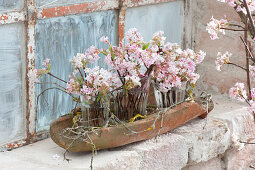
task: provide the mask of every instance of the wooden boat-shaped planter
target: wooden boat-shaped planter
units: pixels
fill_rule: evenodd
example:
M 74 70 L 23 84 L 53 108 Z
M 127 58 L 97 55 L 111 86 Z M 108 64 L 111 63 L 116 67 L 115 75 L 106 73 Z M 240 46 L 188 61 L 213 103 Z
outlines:
M 125 126 L 121 125 L 113 127 L 102 128 L 99 136 L 93 133 L 90 134 L 90 137 L 97 149 L 98 150 L 117 147 L 121 146 L 135 142 L 149 139 L 154 137 L 157 135 L 163 134 L 197 117 L 205 118 L 207 115 L 206 106 L 206 102 L 200 99 L 197 99 L 196 102 L 191 103 L 189 102 L 185 102 L 176 106 L 176 107 L 167 110 L 162 114 L 155 113 L 148 116 L 147 118 L 130 123 L 126 123 Z M 72 121 L 73 116 L 69 115 L 61 117 L 51 123 L 50 128 L 50 134 L 53 141 L 61 147 L 71 152 L 78 152 L 89 151 L 93 150 L 92 145 L 85 142 L 81 139 L 73 140 L 65 137 L 61 134 L 64 128 L 72 127 L 73 122 Z M 208 109 L 209 113 L 213 108 L 213 103 L 210 101 Z M 132 133 L 129 129 L 133 131 L 139 132 L 141 133 Z M 155 125 L 153 129 L 152 127 L 153 123 Z M 162 126 L 160 125 L 163 121 Z M 162 115 L 164 116 L 162 120 Z M 145 130 L 150 129 L 152 130 Z

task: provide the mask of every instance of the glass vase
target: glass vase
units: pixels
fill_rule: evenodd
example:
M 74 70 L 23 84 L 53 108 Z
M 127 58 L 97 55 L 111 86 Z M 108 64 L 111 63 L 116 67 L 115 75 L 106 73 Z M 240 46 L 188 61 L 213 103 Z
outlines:
M 172 107 L 176 105 L 185 101 L 186 93 L 187 93 L 186 89 L 187 85 L 187 82 L 182 82 L 182 86 L 180 87 L 174 87 L 170 90 L 166 92 L 164 92 L 160 91 L 158 84 L 158 83 L 153 82 L 152 84 L 154 89 L 154 93 L 156 102 L 158 108 L 165 108 Z
M 124 88 L 115 91 L 114 94 L 114 107 L 113 109 L 115 114 L 119 119 L 123 121 L 127 121 L 134 117 L 136 114 L 145 115 L 147 114 L 146 109 L 148 99 L 148 95 L 150 86 L 150 79 L 149 77 L 145 77 L 140 79 L 141 86 L 137 86 L 131 89 L 122 89 Z
M 109 102 L 108 100 L 104 98 L 103 100 L 98 98 L 97 96 L 93 96 L 88 99 L 88 97 L 81 95 L 81 102 L 82 118 L 81 122 L 82 126 L 89 127 L 100 127 L 104 126 L 109 117 L 109 110 L 108 108 Z

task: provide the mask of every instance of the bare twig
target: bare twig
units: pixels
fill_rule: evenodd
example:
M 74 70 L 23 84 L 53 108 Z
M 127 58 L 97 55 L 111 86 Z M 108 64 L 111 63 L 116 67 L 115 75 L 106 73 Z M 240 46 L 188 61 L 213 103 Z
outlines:
M 64 154 L 64 160 L 66 160 L 69 164 L 69 160 L 70 161 L 72 160 L 66 157 L 66 153 L 69 151 L 67 149 Z
M 62 86 L 55 82 L 36 82 L 36 84 L 53 84 L 59 86 L 57 87 L 63 88 L 64 91 L 66 88 Z
M 38 95 L 36 101 L 37 99 L 36 105 L 36 109 L 34 110 L 38 111 L 37 110 L 39 99 L 39 97 L 45 93 L 47 91 L 53 89 L 59 90 L 73 97 L 73 96 L 62 89 L 61 89 L 57 87 L 52 87 L 48 88 L 44 90 Z
M 250 57 L 251 60 L 255 62 L 255 60 L 252 53 L 251 52 L 247 44 L 241 36 L 240 37 L 240 38 L 245 46 L 246 50 L 248 50 Z
M 249 144 L 255 144 L 254 142 L 248 142 L 240 141 L 240 143 Z
M 158 137 L 160 134 L 161 129 L 163 128 L 163 124 L 164 116 L 165 112 L 162 112 L 161 117 L 161 125 L 159 130 L 158 131 L 157 135 L 155 137 L 156 143 L 157 141 Z
M 249 56 L 251 53 L 248 46 L 246 48 L 246 73 L 247 77 L 245 78 L 247 78 L 248 94 L 248 100 L 252 99 L 251 98 L 251 87 L 250 76 L 249 61 Z M 245 31 L 244 36 L 244 41 L 247 46 L 248 43 L 248 33 L 249 32 Z M 247 30 L 248 27 L 248 20 L 246 17 L 246 19 L 245 26 Z M 246 3 L 246 0 L 243 1 Z M 253 27 L 255 26 L 253 25 L 252 25 Z
M 250 165 L 249 167 L 255 169 L 255 166 L 254 165 Z

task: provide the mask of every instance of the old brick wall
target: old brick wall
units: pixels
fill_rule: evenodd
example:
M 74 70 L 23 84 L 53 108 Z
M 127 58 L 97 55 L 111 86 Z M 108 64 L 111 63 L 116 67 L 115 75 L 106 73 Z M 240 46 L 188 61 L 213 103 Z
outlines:
M 193 0 L 192 4 L 193 12 L 193 31 L 192 37 L 193 47 L 197 50 L 204 50 L 207 54 L 206 58 L 203 63 L 199 66 L 198 71 L 200 73 L 201 77 L 198 83 L 199 90 L 213 91 L 219 93 L 228 93 L 229 88 L 233 86 L 237 81 L 241 82 L 245 82 L 246 78 L 246 75 L 244 71 L 240 69 L 230 65 L 226 65 L 222 67 L 222 71 L 218 72 L 215 67 L 215 60 L 217 57 L 218 50 L 220 52 L 230 51 L 233 55 L 231 61 L 238 64 L 245 66 L 245 54 L 244 47 L 239 37 L 242 33 L 238 32 L 226 31 L 226 35 L 219 34 L 219 39 L 215 40 L 211 40 L 206 30 L 206 25 L 210 20 L 213 15 L 217 19 L 225 18 L 224 17 L 225 14 L 228 19 L 236 23 L 240 23 L 240 19 L 235 10 L 224 3 L 219 2 L 216 0 Z

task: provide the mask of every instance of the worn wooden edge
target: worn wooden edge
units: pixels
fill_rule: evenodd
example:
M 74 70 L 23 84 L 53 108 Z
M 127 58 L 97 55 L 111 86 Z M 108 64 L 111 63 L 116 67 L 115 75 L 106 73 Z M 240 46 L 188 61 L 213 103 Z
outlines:
M 146 119 L 139 120 L 131 123 L 126 123 L 125 126 L 122 125 L 115 127 L 102 128 L 99 132 L 100 136 L 93 133 L 89 135 L 97 149 L 98 150 L 117 147 L 132 143 L 134 142 L 146 140 L 167 132 L 199 116 L 203 117 L 207 117 L 207 112 L 201 100 L 195 100 L 197 101 L 192 103 L 188 102 L 183 103 L 171 109 L 168 109 L 165 113 L 161 114 L 156 113 L 148 116 Z M 71 152 L 91 151 L 93 147 L 89 144 L 80 139 L 74 141 L 65 137 L 61 136 L 61 133 L 64 128 L 72 126 L 72 115 L 68 115 L 59 118 L 51 123 L 50 128 L 50 134 L 53 141 L 61 147 Z M 209 112 L 213 109 L 213 105 L 210 105 L 208 112 Z M 133 131 L 140 133 L 133 133 L 125 127 L 127 127 Z M 152 126 L 155 120 L 157 118 L 154 129 Z M 153 128 L 152 130 L 144 131 L 144 130 Z M 162 129 L 161 126 L 161 121 L 163 120 Z M 163 114 L 163 119 L 161 118 Z

